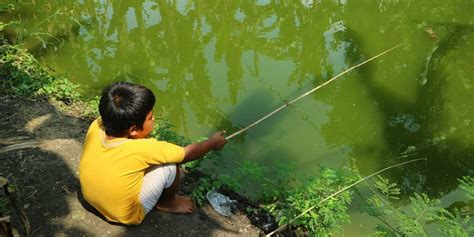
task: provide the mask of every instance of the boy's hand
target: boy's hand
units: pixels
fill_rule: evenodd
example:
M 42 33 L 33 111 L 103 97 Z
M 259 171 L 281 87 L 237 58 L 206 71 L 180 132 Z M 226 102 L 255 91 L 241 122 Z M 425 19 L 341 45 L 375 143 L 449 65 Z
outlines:
M 185 150 L 185 155 L 184 159 L 182 163 L 184 163 L 195 160 L 200 158 L 204 155 L 211 150 L 221 150 L 227 142 L 227 141 L 224 136 L 225 135 L 225 131 L 221 131 L 216 133 L 206 140 L 201 142 L 195 143 L 188 145 L 184 148 Z
M 227 142 L 227 141 L 225 138 L 226 131 L 225 130 L 223 131 L 217 132 L 212 135 L 209 139 L 212 142 L 213 146 L 213 150 L 221 150 Z

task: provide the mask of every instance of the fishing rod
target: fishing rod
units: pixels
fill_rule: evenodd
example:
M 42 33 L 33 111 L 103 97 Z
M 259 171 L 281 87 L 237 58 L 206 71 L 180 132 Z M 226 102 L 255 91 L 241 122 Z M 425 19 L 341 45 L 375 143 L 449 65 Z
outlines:
M 347 69 L 336 76 L 327 81 L 294 99 L 286 103 L 281 106 L 253 123 L 242 129 L 226 137 L 226 141 L 242 133 L 256 125 L 266 119 L 287 107 L 293 103 L 312 93 L 321 88 L 332 82 L 338 78 L 354 69 L 363 65 L 389 52 L 399 47 L 402 44 L 398 44 L 398 45 L 392 47 L 358 64 Z

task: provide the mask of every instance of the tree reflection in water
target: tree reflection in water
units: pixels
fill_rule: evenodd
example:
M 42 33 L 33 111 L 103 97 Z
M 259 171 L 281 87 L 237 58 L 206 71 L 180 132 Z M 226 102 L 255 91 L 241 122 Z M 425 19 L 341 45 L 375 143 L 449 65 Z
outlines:
M 472 50 L 472 17 L 463 10 L 472 8 L 472 0 L 454 4 L 440 0 L 428 2 L 364 1 L 317 1 L 310 7 L 290 1 L 259 1 L 252 3 L 245 1 L 136 1 L 82 1 L 66 3 L 59 1 L 37 1 L 32 5 L 23 5 L 18 13 L 27 31 L 23 33 L 30 47 L 42 60 L 60 73 L 67 73 L 87 91 L 95 94 L 105 85 L 116 80 L 129 80 L 151 87 L 157 96 L 159 105 L 156 109 L 159 114 L 167 114 L 172 122 L 186 134 L 197 133 L 218 127 L 233 131 L 247 121 L 240 116 L 241 103 L 251 104 L 248 113 L 258 114 L 274 108 L 266 103 L 275 99 L 281 102 L 300 92 L 310 89 L 338 73 L 344 68 L 359 62 L 384 48 L 403 42 L 404 49 L 358 70 L 328 88 L 313 95 L 310 104 L 291 110 L 298 122 L 269 126 L 275 130 L 263 129 L 256 133 L 273 133 L 273 140 L 283 139 L 283 134 L 295 127 L 308 132 L 302 142 L 292 140 L 288 147 L 266 146 L 255 159 L 266 161 L 281 160 L 294 163 L 294 158 L 285 156 L 297 156 L 300 169 L 315 165 L 324 159 L 347 160 L 346 155 L 353 159 L 364 175 L 395 162 L 408 151 L 411 158 L 426 157 L 431 160 L 425 165 L 411 166 L 389 174 L 403 185 L 405 192 L 422 191 L 438 196 L 455 188 L 457 178 L 472 170 L 472 102 L 472 66 L 467 63 L 473 60 Z M 423 28 L 429 25 L 438 32 L 439 42 L 431 44 Z M 321 141 L 316 152 L 304 146 L 310 140 Z M 262 100 L 256 95 L 263 88 L 274 97 Z M 418 84 L 421 72 L 428 80 L 425 85 Z M 251 156 L 243 145 L 239 156 Z M 281 71 L 289 72 L 287 77 L 276 73 Z M 238 141 L 245 144 L 246 135 Z M 257 134 L 253 138 L 262 138 L 262 134 Z

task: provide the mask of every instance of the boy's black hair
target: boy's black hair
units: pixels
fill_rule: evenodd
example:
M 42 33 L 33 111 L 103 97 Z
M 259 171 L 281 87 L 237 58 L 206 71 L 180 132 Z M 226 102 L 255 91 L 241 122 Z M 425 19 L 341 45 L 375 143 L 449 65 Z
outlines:
M 99 111 L 107 135 L 117 137 L 122 137 L 127 135 L 127 130 L 134 125 L 139 129 L 143 129 L 143 124 L 148 113 L 152 110 L 155 103 L 155 96 L 151 90 L 143 86 L 126 82 L 117 82 L 110 85 L 103 90 L 99 105 Z

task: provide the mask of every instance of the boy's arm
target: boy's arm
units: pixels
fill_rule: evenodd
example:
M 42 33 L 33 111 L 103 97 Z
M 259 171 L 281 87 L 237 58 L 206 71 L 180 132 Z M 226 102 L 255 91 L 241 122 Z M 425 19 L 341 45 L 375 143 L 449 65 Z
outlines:
M 224 136 L 225 132 L 226 131 L 222 131 L 214 134 L 213 136 L 206 140 L 198 143 L 194 143 L 189 145 L 184 148 L 185 150 L 185 155 L 184 159 L 182 163 L 186 163 L 190 161 L 196 160 L 200 158 L 205 155 L 205 154 L 211 150 L 219 150 L 223 148 L 227 141 Z

